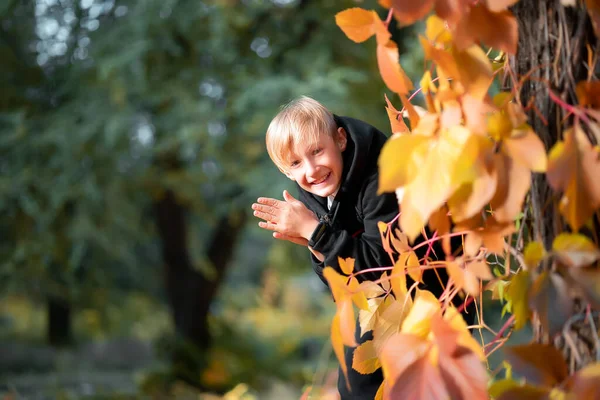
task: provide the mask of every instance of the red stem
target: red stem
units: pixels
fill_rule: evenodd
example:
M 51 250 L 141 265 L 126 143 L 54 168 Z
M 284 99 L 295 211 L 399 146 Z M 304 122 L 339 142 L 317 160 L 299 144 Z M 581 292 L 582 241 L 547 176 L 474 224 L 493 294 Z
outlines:
M 388 28 L 392 18 L 393 13 L 393 9 L 394 8 L 390 7 L 387 18 L 386 19 L 385 23 L 385 27 Z
M 511 326 L 515 319 L 515 315 L 511 315 L 511 316 L 505 323 L 497 334 L 486 346 L 488 346 L 500 340 L 502 337 L 505 331 Z M 490 352 L 486 351 L 486 355 Z

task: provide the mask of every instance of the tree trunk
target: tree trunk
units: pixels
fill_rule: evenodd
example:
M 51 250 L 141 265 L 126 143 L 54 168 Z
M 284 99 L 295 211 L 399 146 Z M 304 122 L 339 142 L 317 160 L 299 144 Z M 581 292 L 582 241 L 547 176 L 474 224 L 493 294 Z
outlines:
M 567 113 L 550 98 L 549 89 L 563 101 L 569 104 L 576 104 L 575 86 L 577 82 L 587 78 L 587 71 L 585 63 L 587 56 L 586 43 L 595 43 L 592 27 L 584 7 L 578 2 L 576 7 L 565 7 L 560 4 L 560 0 L 522 0 L 511 8 L 519 23 L 519 39 L 517 55 L 510 58 L 510 71 L 506 77 L 505 86 L 520 88 L 519 99 L 527 111 L 530 124 L 540 137 L 548 150 L 560 139 Z M 531 221 L 534 239 L 542 242 L 546 248 L 551 248 L 555 236 L 567 228 L 562 222 L 558 207 L 559 198 L 551 190 L 544 174 L 533 174 L 530 198 L 532 215 Z M 573 371 L 594 360 L 594 347 L 592 337 L 595 333 L 590 330 L 586 318 L 571 324 L 571 331 L 568 338 L 562 335 L 554 338 L 554 344 L 563 351 Z M 534 322 L 535 339 L 539 341 L 549 340 L 540 323 Z M 579 306 L 573 313 L 579 313 L 583 311 L 582 303 L 578 301 Z M 566 120 L 566 126 L 570 125 L 573 120 Z
M 215 229 L 207 248 L 207 256 L 214 269 L 215 274 L 209 277 L 195 269 L 192 264 L 187 247 L 187 209 L 178 203 L 173 193 L 169 190 L 163 199 L 155 205 L 157 223 L 162 244 L 166 289 L 177 334 L 184 342 L 177 346 L 172 355 L 176 374 L 192 383 L 197 383 L 198 369 L 202 367 L 205 354 L 210 345 L 210 335 L 207 318 L 209 313 L 209 308 L 225 276 L 225 272 L 232 257 L 240 233 L 245 221 L 245 214 L 241 212 L 223 217 Z
M 66 346 L 72 343 L 72 332 L 71 307 L 68 301 L 62 297 L 50 296 L 47 299 L 47 314 L 48 318 L 47 327 L 47 339 L 49 344 L 53 346 Z

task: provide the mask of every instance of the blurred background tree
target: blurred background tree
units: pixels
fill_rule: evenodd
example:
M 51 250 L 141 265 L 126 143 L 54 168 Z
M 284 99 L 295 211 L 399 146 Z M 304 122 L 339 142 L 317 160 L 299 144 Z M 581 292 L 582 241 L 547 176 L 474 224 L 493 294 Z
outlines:
M 263 375 L 296 376 L 299 386 L 308 381 L 314 371 L 303 375 L 294 360 L 310 358 L 312 367 L 328 333 L 328 298 L 308 267 L 307 250 L 287 243 L 276 243 L 249 220 L 250 203 L 260 195 L 279 197 L 290 184 L 269 161 L 264 148 L 264 131 L 280 105 L 299 95 L 311 95 L 338 114 L 355 116 L 389 132 L 380 82 L 373 47 L 350 43 L 334 23 L 334 13 L 356 4 L 352 1 L 264 0 L 146 0 L 4 0 L 0 6 L 0 204 L 0 279 L 4 308 L 0 323 L 5 361 L 19 333 L 26 349 L 33 342 L 73 349 L 100 338 L 136 336 L 158 343 L 159 354 L 166 354 L 169 373 L 159 388 L 178 379 L 206 389 L 227 390 L 239 379 L 257 385 Z M 394 30 L 405 60 L 418 68 L 421 61 L 409 51 L 416 46 L 415 36 Z M 42 318 L 38 325 L 24 324 L 25 312 L 14 304 L 17 298 Z M 164 327 L 156 321 L 168 312 L 171 322 Z M 11 364 L 6 361 L 0 373 L 12 375 Z M 315 319 L 325 314 L 322 325 L 315 326 Z M 48 369 L 56 368 L 56 360 L 51 356 Z

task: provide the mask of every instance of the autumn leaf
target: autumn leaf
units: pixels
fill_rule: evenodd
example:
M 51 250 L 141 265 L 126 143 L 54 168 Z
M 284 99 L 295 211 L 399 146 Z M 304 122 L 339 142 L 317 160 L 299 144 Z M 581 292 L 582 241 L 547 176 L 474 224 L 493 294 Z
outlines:
M 523 255 L 524 261 L 526 266 L 531 269 L 536 267 L 542 260 L 546 254 L 543 244 L 537 241 L 533 241 L 528 243 L 524 250 Z
M 474 353 L 463 347 L 459 347 L 452 355 L 440 354 L 439 361 L 440 372 L 451 399 L 478 400 L 485 400 L 489 399 L 487 388 L 488 380 L 489 379 L 482 361 Z
M 417 175 L 419 171 L 419 167 L 418 163 L 419 159 L 418 154 L 426 150 L 423 145 L 427 143 L 429 138 L 419 135 L 410 135 L 394 136 L 387 140 L 383 147 L 378 160 L 379 168 L 379 177 L 378 194 L 386 192 L 391 192 L 410 183 Z M 402 161 L 398 158 L 399 153 L 405 155 Z
M 344 375 L 347 386 L 349 389 L 347 367 L 345 359 L 344 343 L 341 332 L 340 327 L 340 321 L 339 316 L 337 312 L 332 321 L 331 328 L 331 333 L 330 335 L 334 352 L 338 360 L 341 369 Z
M 338 261 L 340 268 L 344 274 L 349 275 L 351 275 L 354 271 L 354 266 L 355 260 L 352 258 L 348 258 L 344 259 L 340 257 L 338 257 Z
M 394 267 L 392 271 L 391 280 L 392 289 L 396 298 L 400 299 L 404 299 L 408 292 L 407 287 L 407 281 L 406 276 L 405 265 L 398 260 L 394 265 Z
M 583 107 L 590 106 L 593 108 L 600 108 L 600 81 L 580 81 L 576 86 L 576 92 L 579 104 L 579 105 Z M 600 6 L 598 11 L 600 12 Z
M 474 6 L 470 7 L 470 11 L 459 21 L 454 32 L 454 40 L 459 50 L 465 49 L 474 43 L 480 41 L 491 47 L 508 53 L 512 55 L 516 54 L 518 39 L 518 24 L 511 12 L 506 10 L 497 12 L 490 11 L 484 4 L 479 4 Z
M 571 385 L 572 389 L 570 392 L 577 399 L 591 399 L 597 397 L 598 393 L 600 393 L 600 363 L 597 362 L 589 364 L 574 374 Z
M 406 0 L 393 0 L 391 1 L 395 18 L 402 24 L 409 25 L 425 17 L 431 10 L 436 0 L 424 0 L 420 1 Z
M 368 340 L 360 345 L 354 350 L 352 367 L 361 374 L 370 374 L 374 372 L 381 367 L 381 363 L 379 359 L 378 355 L 373 344 L 373 340 Z
M 497 400 L 545 400 L 554 398 L 550 396 L 551 388 L 542 388 L 530 385 L 524 385 L 522 386 L 517 386 L 509 387 L 504 391 L 503 391 L 500 396 L 494 398 Z
M 431 317 L 441 309 L 438 300 L 431 292 L 423 290 L 417 290 L 414 302 L 408 314 L 404 320 L 401 327 L 401 333 L 416 335 L 422 337 L 427 337 L 431 329 Z
M 600 38 L 600 0 L 585 0 L 586 7 L 591 20 L 597 38 Z
M 524 327 L 530 318 L 530 311 L 528 299 L 528 295 L 531 284 L 530 276 L 529 272 L 525 270 L 521 270 L 517 274 L 513 275 L 508 285 L 506 296 L 511 305 L 512 313 L 515 318 L 515 329 L 518 330 Z
M 531 184 L 530 170 L 524 165 L 516 161 L 504 152 L 500 152 L 494 156 L 495 168 L 497 172 L 497 179 L 496 192 L 490 202 L 495 219 L 500 222 L 508 222 L 513 221 L 521 212 L 523 203 L 528 192 Z
M 564 141 L 557 142 L 550 152 L 547 176 L 550 186 L 555 190 L 563 192 L 563 196 L 560 203 L 560 210 L 573 230 L 577 231 L 586 223 L 600 205 L 600 166 L 599 151 L 591 145 L 585 134 L 578 125 L 564 133 Z
M 450 32 L 445 23 L 445 21 L 436 15 L 432 15 L 427 18 L 426 23 L 425 35 L 429 41 L 440 44 L 445 45 L 449 44 L 452 40 L 452 36 Z
M 533 132 L 528 126 L 527 129 L 514 131 L 512 135 L 504 140 L 503 145 L 503 150 L 514 160 L 519 162 L 533 172 L 545 172 L 547 168 L 547 160 L 545 147 L 538 135 Z
M 506 10 L 506 9 L 515 4 L 520 0 L 484 0 L 484 2 L 489 10 L 493 12 L 498 12 Z
M 552 248 L 557 257 L 566 265 L 572 267 L 582 267 L 587 266 L 600 259 L 600 251 L 590 239 L 581 234 L 565 233 L 561 233 L 553 240 Z
M 342 30 L 348 38 L 358 43 L 366 41 L 375 34 L 375 18 L 379 18 L 377 14 L 373 11 L 366 10 L 361 8 L 350 8 L 335 14 L 336 23 Z
M 402 268 L 406 268 L 408 275 L 416 282 L 422 282 L 422 278 L 423 272 L 420 266 L 419 261 L 414 251 L 410 251 L 400 254 L 397 262 L 394 267 L 395 269 L 397 264 Z
M 460 82 L 465 86 L 466 92 L 476 99 L 483 99 L 487 92 L 492 82 L 493 74 L 491 63 L 483 49 L 475 44 L 462 50 L 452 48 L 452 55 L 456 63 L 459 76 L 452 78 L 460 79 Z
M 559 274 L 552 272 L 544 271 L 537 277 L 532 286 L 530 296 L 530 308 L 538 314 L 541 323 L 545 330 L 551 337 L 560 332 L 573 311 L 573 300 L 569 294 L 567 284 L 564 279 Z
M 429 142 L 425 142 L 424 154 L 422 150 L 416 158 L 413 154 L 413 162 L 420 167 L 417 174 L 407 186 L 405 196 L 401 206 L 410 201 L 410 209 L 418 213 L 418 219 L 423 222 L 418 225 L 408 225 L 401 215 L 400 226 L 412 241 L 419 235 L 424 222 L 428 220 L 431 214 L 444 204 L 456 189 L 467 180 L 473 178 L 468 173 L 473 163 L 472 154 L 465 152 L 471 133 L 465 128 L 460 125 L 449 129 L 441 131 L 437 138 L 432 138 Z
M 387 96 L 384 93 L 385 100 L 387 105 L 386 110 L 390 121 L 392 133 L 397 134 L 401 134 L 410 132 L 407 126 L 402 118 L 401 114 L 391 103 Z
M 408 77 L 400 65 L 399 60 L 398 48 L 395 42 L 390 40 L 384 44 L 378 44 L 377 49 L 377 58 L 379 70 L 382 78 L 387 87 L 392 91 L 399 94 L 407 94 L 413 87 L 412 81 Z
M 457 310 L 454 306 L 448 306 L 444 312 L 443 319 L 449 323 L 450 327 L 458 333 L 457 344 L 470 350 L 479 357 L 480 360 L 484 361 L 486 357 L 482 347 L 475 339 L 471 333 L 462 315 Z
M 465 242 L 465 253 L 468 255 L 473 256 L 477 254 L 477 253 L 482 245 L 490 252 L 498 254 L 502 254 L 504 252 L 505 242 L 504 238 L 514 232 L 514 224 L 509 222 L 507 223 L 499 223 L 493 218 L 488 218 L 485 223 L 485 227 L 481 228 L 472 228 L 471 232 L 468 233 Z
M 513 346 L 506 348 L 504 352 L 507 360 L 511 365 L 515 373 L 525 378 L 529 384 L 533 384 L 548 387 L 552 387 L 560 383 L 568 377 L 568 369 L 562 353 L 553 346 L 548 344 L 531 343 L 531 344 Z

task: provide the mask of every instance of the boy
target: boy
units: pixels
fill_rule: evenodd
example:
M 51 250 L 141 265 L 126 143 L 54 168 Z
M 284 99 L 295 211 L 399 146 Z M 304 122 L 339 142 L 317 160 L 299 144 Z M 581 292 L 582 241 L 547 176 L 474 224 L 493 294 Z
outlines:
M 341 273 L 338 262 L 338 257 L 355 259 L 354 270 L 359 271 L 375 267 L 389 266 L 392 262 L 382 246 L 379 230 L 377 226 L 378 221 L 388 222 L 394 219 L 400 210 L 394 193 L 377 195 L 378 179 L 378 156 L 387 138 L 383 133 L 367 123 L 351 118 L 334 115 L 317 101 L 307 97 L 301 97 L 284 106 L 271 123 L 266 134 L 266 144 L 269 155 L 278 168 L 289 178 L 297 183 L 299 190 L 299 201 L 284 190 L 283 201 L 270 198 L 260 198 L 253 205 L 254 215 L 263 220 L 258 226 L 272 231 L 275 238 L 306 246 L 310 249 L 313 268 L 322 281 L 327 284 L 322 272 L 325 266 L 331 266 Z M 338 378 L 338 387 L 342 400 L 357 399 L 373 399 L 383 379 L 381 369 L 370 375 L 362 375 L 352 369 L 353 348 L 345 348 L 345 355 L 351 392 L 347 390 L 343 374 Z M 437 288 L 428 288 L 439 296 L 441 292 L 437 276 L 425 273 L 424 280 Z M 378 279 L 381 274 L 371 272 L 357 275 L 358 281 Z M 360 337 L 360 330 L 357 324 L 357 340 L 359 344 L 372 339 L 371 331 Z M 440 248 L 437 254 L 444 254 Z

